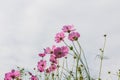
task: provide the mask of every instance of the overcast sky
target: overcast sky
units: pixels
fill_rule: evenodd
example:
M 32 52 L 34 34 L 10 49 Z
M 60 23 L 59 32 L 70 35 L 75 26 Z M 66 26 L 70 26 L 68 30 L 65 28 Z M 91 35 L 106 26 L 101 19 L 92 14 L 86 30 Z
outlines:
M 103 65 L 104 67 L 103 72 L 104 70 L 104 74 L 106 74 L 108 70 L 115 72 L 120 68 L 120 41 L 120 0 L 0 0 L 0 75 L 0 79 L 4 80 L 3 79 L 4 73 L 9 71 L 17 65 L 23 67 L 29 68 L 30 69 L 34 67 L 39 59 L 38 57 L 38 53 L 42 51 L 42 49 L 55 43 L 54 41 L 54 37 L 57 32 L 61 29 L 63 25 L 68 24 L 74 24 L 78 32 L 79 31 L 81 35 L 80 41 L 85 51 L 87 58 L 88 59 L 91 71 L 93 71 L 93 76 L 96 77 L 96 73 L 98 73 L 98 60 L 94 58 L 99 52 L 99 47 L 100 49 L 103 45 L 104 40 L 103 39 L 103 34 L 107 34 L 107 43 L 105 51 L 105 57 L 106 55 L 109 59 L 105 60 Z

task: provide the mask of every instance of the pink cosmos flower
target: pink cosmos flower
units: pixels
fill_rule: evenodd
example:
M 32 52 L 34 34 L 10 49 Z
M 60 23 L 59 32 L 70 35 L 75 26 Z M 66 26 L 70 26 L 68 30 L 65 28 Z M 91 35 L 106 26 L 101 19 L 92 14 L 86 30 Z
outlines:
M 32 75 L 30 79 L 31 80 L 39 80 L 37 76 Z
M 5 74 L 5 76 L 4 80 L 11 80 L 17 78 L 21 77 L 20 76 L 20 72 L 18 71 L 12 70 L 12 71 Z
M 55 71 L 57 68 L 58 67 L 54 64 L 50 64 L 52 65 L 49 67 L 51 71 Z
M 69 50 L 67 46 L 64 46 L 60 47 L 56 47 L 55 51 L 54 49 L 54 55 L 57 57 L 55 58 L 60 58 L 66 56 L 67 55 Z
M 56 43 L 58 43 L 64 40 L 65 36 L 64 32 L 60 32 L 56 34 L 55 39 Z
M 50 64 L 52 65 L 50 67 L 46 69 L 46 73 L 50 73 L 56 70 L 57 68 L 58 67 L 54 64 Z
M 39 80 L 37 76 L 35 76 L 30 72 L 27 73 L 31 76 L 30 80 Z
M 69 32 L 74 31 L 75 31 L 74 26 L 72 25 L 64 25 L 62 29 L 64 33 L 65 32 L 71 33 Z
M 53 45 L 52 48 L 48 47 L 45 49 L 44 48 L 45 53 L 52 54 L 53 54 L 53 52 L 56 47 L 57 46 Z
M 7 73 L 6 72 L 4 80 L 11 80 L 12 79 L 11 76 L 11 72 Z
M 57 60 L 55 55 L 53 54 L 51 54 L 50 57 L 50 62 L 57 64 Z
M 43 57 L 47 54 L 45 53 L 40 53 L 38 55 L 41 57 Z
M 45 70 L 46 65 L 46 61 L 45 60 L 41 60 L 39 61 L 37 66 L 39 71 L 42 72 Z
M 81 35 L 77 32 L 71 32 L 68 37 L 69 40 L 74 41 L 78 40 L 78 39 L 80 36 Z

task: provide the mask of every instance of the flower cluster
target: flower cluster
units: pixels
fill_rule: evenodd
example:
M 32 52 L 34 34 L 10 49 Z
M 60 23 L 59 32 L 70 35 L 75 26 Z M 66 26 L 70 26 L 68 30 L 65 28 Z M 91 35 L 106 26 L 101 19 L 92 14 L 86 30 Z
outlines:
M 58 43 L 61 43 L 59 42 L 64 41 L 65 35 L 65 33 L 69 33 L 68 38 L 70 41 L 74 41 L 78 40 L 78 39 L 80 36 L 81 35 L 77 32 L 75 32 L 76 28 L 75 30 L 73 25 L 64 25 L 61 32 L 57 33 L 55 37 L 55 41 Z
M 53 44 L 52 48 L 48 47 L 44 49 L 44 52 L 39 54 L 40 58 L 41 56 L 42 58 L 43 59 L 38 62 L 38 66 L 37 66 L 39 71 L 42 72 L 46 71 L 44 72 L 49 73 L 55 71 L 57 68 L 57 63 L 59 62 L 57 62 L 59 58 L 61 58 L 67 56 L 67 55 L 69 51 L 69 46 L 66 46 L 58 47 L 54 45 Z M 77 39 L 81 36 L 80 35 L 78 32 L 74 32 L 75 30 L 73 25 L 64 25 L 61 32 L 58 32 L 55 37 L 55 42 L 57 43 L 61 43 L 59 42 L 64 41 L 65 36 L 66 38 L 65 33 L 69 33 L 68 38 L 70 41 L 74 41 L 79 40 Z M 44 58 L 48 53 L 50 55 L 50 59 L 49 60 L 51 64 L 50 67 L 46 68 L 46 64 L 47 64 L 45 59 L 44 61 Z
M 42 72 L 46 71 L 44 72 L 49 73 L 55 71 L 57 68 L 58 58 L 61 58 L 67 55 L 69 50 L 67 46 L 58 47 L 54 46 L 51 47 L 53 48 L 47 47 L 48 48 L 44 49 L 44 52 L 39 54 L 39 56 L 43 59 L 38 62 L 38 66 L 37 66 L 39 71 Z M 49 62 L 52 64 L 48 67 L 46 67 L 47 62 L 46 64 L 46 62 L 48 61 L 44 60 L 44 58 L 46 55 L 50 55 L 50 57 Z
M 89 71 L 89 69 L 85 55 L 85 54 L 80 44 L 79 40 L 80 36 L 79 32 L 77 32 L 73 25 L 64 25 L 60 32 L 58 32 L 55 36 L 55 41 L 56 43 L 60 43 L 62 42 L 65 44 L 61 46 L 52 45 L 54 46 L 50 47 L 47 47 L 42 50 L 44 51 L 38 54 L 38 55 L 40 59 L 37 64 L 36 68 L 34 68 L 36 75 L 34 72 L 34 74 L 29 71 L 23 72 L 23 68 L 22 70 L 11 70 L 11 72 L 6 73 L 5 76 L 4 80 L 25 80 L 21 77 L 24 76 L 26 76 L 28 74 L 29 79 L 32 80 L 95 80 L 91 75 Z M 102 66 L 103 57 L 105 45 L 105 42 L 104 44 L 104 48 L 101 48 L 100 50 L 101 52 L 100 57 L 100 70 L 99 75 L 97 79 L 100 80 L 101 80 L 101 76 Z M 63 64 L 61 65 L 59 64 L 61 60 L 63 60 Z M 68 55 L 72 57 L 69 59 L 68 59 Z M 73 44 L 68 44 L 68 40 L 71 43 Z M 106 41 L 106 35 L 104 35 L 105 39 Z M 70 62 L 73 65 L 69 65 Z M 118 74 L 120 75 L 120 70 Z M 24 73 L 25 73 L 25 75 L 21 74 Z M 117 77 L 120 79 L 120 76 Z M 69 64 L 68 61 L 66 60 L 69 60 Z M 43 77 L 43 78 L 41 77 L 42 75 Z M 67 38 L 67 42 L 66 40 Z M 24 79 L 26 80 L 26 78 Z M 110 72 L 109 73 L 110 75 Z
M 18 79 L 19 80 L 20 78 L 20 72 L 15 70 L 11 70 L 11 72 L 6 73 L 5 76 L 4 80 L 11 80 Z
M 58 46 L 52 45 L 54 46 L 45 48 L 43 52 L 38 54 L 38 55 L 41 59 L 40 61 L 39 59 L 37 66 L 37 70 L 41 73 L 43 72 L 49 74 L 52 72 L 56 71 L 57 67 L 58 69 L 59 63 L 58 65 L 58 60 L 63 57 L 66 57 L 69 52 L 69 47 L 68 45 L 62 46 Z M 61 32 L 58 32 L 55 36 L 55 42 L 58 43 L 63 42 L 61 41 L 65 42 L 65 40 L 64 40 L 66 36 L 65 33 L 68 33 L 68 38 L 70 41 L 74 41 L 78 40 L 78 39 L 80 36 L 81 35 L 77 32 L 74 31 L 76 30 L 73 25 L 64 25 Z M 18 71 L 13 70 L 10 72 L 5 74 L 5 80 L 7 80 L 18 79 L 20 76 L 20 72 Z M 30 80 L 38 80 L 38 77 L 34 75 L 30 72 L 28 72 L 30 76 Z M 49 56 L 49 61 L 45 60 L 45 58 L 48 54 L 50 57 Z M 50 66 L 47 66 L 47 63 L 50 63 Z

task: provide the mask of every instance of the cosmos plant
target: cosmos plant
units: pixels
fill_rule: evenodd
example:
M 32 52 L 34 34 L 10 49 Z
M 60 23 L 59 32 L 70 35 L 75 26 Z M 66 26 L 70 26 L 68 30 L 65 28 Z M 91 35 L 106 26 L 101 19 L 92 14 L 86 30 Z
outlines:
M 60 32 L 58 32 L 55 36 L 55 40 L 56 44 L 58 44 L 62 43 L 64 45 L 60 46 L 52 45 L 52 47 L 47 47 L 43 49 L 43 52 L 40 52 L 38 55 L 40 58 L 36 66 L 37 67 L 33 69 L 33 72 L 28 71 L 23 68 L 17 67 L 17 70 L 13 69 L 9 72 L 5 73 L 5 75 L 4 80 L 96 80 L 91 76 L 88 65 L 84 51 L 79 41 L 80 36 L 81 36 L 79 32 L 78 33 L 74 26 L 75 25 L 64 25 Z M 104 47 L 100 49 L 100 65 L 99 69 L 98 76 L 97 80 L 102 80 L 101 76 L 102 68 L 103 59 L 105 46 L 106 42 L 106 35 L 104 35 L 105 40 L 104 43 Z M 120 80 L 120 69 L 117 73 L 118 80 Z M 111 74 L 111 72 L 108 72 L 108 74 Z

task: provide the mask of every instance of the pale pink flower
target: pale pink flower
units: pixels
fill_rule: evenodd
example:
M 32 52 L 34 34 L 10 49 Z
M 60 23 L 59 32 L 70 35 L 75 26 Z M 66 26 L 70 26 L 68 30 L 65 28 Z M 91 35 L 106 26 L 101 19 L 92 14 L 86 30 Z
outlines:
M 55 55 L 53 54 L 51 54 L 50 57 L 50 62 L 57 64 L 57 60 Z
M 11 80 L 17 78 L 21 77 L 20 76 L 20 72 L 18 71 L 12 70 L 12 71 L 5 74 L 5 76 L 4 80 Z
M 54 64 L 50 64 L 52 65 L 50 67 L 46 69 L 46 73 L 50 73 L 56 70 L 57 68 L 58 67 Z
M 45 60 L 41 60 L 39 61 L 37 66 L 39 71 L 42 72 L 45 70 L 46 65 L 46 61 Z
M 74 26 L 72 25 L 64 25 L 62 29 L 65 33 L 66 32 L 70 33 L 71 31 L 75 31 Z
M 56 47 L 55 51 L 54 49 L 54 55 L 57 57 L 55 58 L 60 58 L 66 56 L 67 55 L 69 50 L 67 46 L 64 46 L 60 47 Z
M 38 55 L 41 57 L 43 57 L 47 54 L 45 53 L 40 53 Z
M 55 39 L 56 43 L 58 43 L 64 40 L 65 36 L 64 32 L 60 32 L 56 34 Z
M 48 47 L 45 49 L 44 48 L 45 53 L 52 54 L 53 54 L 53 52 L 56 47 L 57 46 L 53 45 L 52 48 Z
M 80 36 L 81 35 L 77 32 L 71 32 L 68 37 L 69 40 L 74 41 L 78 40 L 78 39 Z

